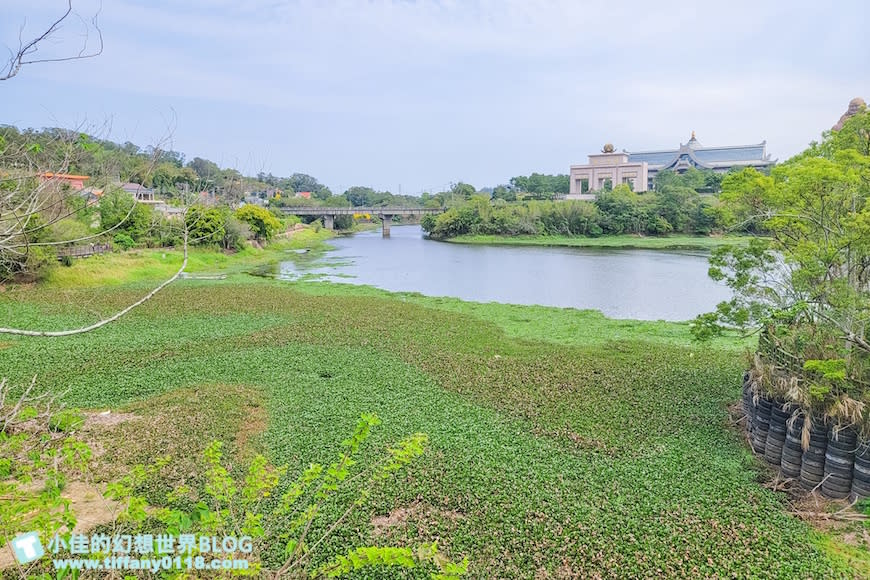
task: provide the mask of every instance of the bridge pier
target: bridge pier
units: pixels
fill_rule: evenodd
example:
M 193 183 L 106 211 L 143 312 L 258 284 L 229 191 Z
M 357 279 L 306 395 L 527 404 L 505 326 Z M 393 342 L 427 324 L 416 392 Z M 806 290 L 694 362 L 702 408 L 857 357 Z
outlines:
M 389 214 L 381 214 L 382 226 L 382 238 L 390 238 L 390 228 L 392 221 L 393 215 Z
M 325 214 L 324 217 L 324 227 L 329 230 L 333 230 L 334 228 L 334 220 L 335 216 L 331 214 Z

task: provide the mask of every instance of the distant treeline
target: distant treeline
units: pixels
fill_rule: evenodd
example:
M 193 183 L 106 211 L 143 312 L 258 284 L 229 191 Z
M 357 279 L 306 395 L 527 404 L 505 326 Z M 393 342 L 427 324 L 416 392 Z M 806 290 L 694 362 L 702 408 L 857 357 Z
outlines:
M 423 203 L 419 197 L 395 195 L 389 192 L 380 192 L 368 187 L 352 187 L 339 196 L 311 175 L 297 173 L 284 177 L 261 172 L 254 176 L 243 176 L 237 169 L 222 167 L 207 158 L 195 157 L 188 161 L 184 153 L 145 147 L 129 142 L 121 144 L 73 130 L 60 128 L 34 129 L 21 129 L 4 124 L 0 129 L 0 170 L 18 170 L 35 174 L 44 171 L 85 175 L 91 177 L 85 184 L 102 189 L 107 183 L 130 182 L 154 189 L 159 198 L 172 202 L 181 198 L 184 192 L 207 192 L 219 203 L 235 205 L 249 195 L 262 199 L 270 205 L 327 205 L 334 206 L 393 205 L 418 207 Z M 310 192 L 311 198 L 294 197 L 297 192 Z
M 599 192 L 594 201 L 527 199 L 511 204 L 502 196 L 475 195 L 453 205 L 444 213 L 423 219 L 423 227 L 432 238 L 444 239 L 466 234 L 513 235 L 566 235 L 597 236 L 608 234 L 631 234 L 660 235 L 672 233 L 708 235 L 721 225 L 717 197 L 703 194 L 699 191 L 718 191 L 722 176 L 693 169 L 684 174 L 662 171 L 656 178 L 654 191 L 639 194 L 632 191 L 625 184 Z

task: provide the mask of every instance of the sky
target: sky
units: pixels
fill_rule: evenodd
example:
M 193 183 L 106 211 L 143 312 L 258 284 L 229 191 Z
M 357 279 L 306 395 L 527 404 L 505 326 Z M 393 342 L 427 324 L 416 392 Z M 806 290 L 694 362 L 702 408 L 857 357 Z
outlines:
M 465 181 L 482 189 L 531 172 L 564 173 L 609 142 L 626 151 L 675 148 L 694 132 L 704 146 L 767 142 L 769 154 L 783 161 L 835 124 L 853 96 L 870 101 L 870 47 L 865 37 L 870 11 L 867 0 L 716 1 L 712 2 L 613 0 L 181 0 L 72 0 L 76 13 L 36 56 L 67 56 L 96 45 L 97 34 L 89 20 L 97 13 L 105 49 L 97 58 L 26 66 L 17 77 L 0 83 L 0 123 L 26 127 L 87 127 L 105 138 L 144 146 L 165 143 L 191 158 L 200 156 L 251 175 L 309 173 L 338 193 L 357 184 L 409 195 L 447 189 L 452 182 Z M 2 0 L 0 45 L 17 49 L 18 39 L 36 36 L 66 9 L 66 0 Z

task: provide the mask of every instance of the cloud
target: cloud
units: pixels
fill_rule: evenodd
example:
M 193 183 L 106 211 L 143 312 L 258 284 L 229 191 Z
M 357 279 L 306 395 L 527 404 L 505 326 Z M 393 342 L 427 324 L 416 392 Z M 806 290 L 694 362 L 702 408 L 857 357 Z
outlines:
M 737 0 L 727 5 L 664 0 L 655 3 L 558 0 L 331 0 L 208 0 L 114 0 L 103 5 L 101 20 L 107 51 L 94 61 L 29 69 L 28 76 L 77 94 L 98 93 L 111 113 L 112 102 L 178 106 L 185 116 L 179 119 L 179 140 L 194 148 L 188 154 L 248 158 L 250 151 L 233 149 L 257 144 L 276 162 L 276 172 L 301 165 L 325 172 L 321 179 L 370 183 L 385 179 L 378 172 L 395 172 L 410 189 L 467 177 L 481 184 L 501 181 L 527 170 L 558 170 L 610 140 L 630 149 L 673 146 L 694 128 L 710 145 L 766 140 L 780 158 L 792 154 L 834 121 L 850 98 L 870 86 L 870 68 L 860 39 L 870 8 L 858 0 L 844 3 L 838 14 L 822 4 L 802 0 L 784 5 Z M 19 16 L 30 12 L 34 24 L 52 13 L 42 4 L 13 0 L 0 32 L 8 39 Z M 98 8 L 98 0 L 81 0 L 75 4 L 84 15 Z M 419 151 L 437 156 L 437 163 L 419 163 Z M 216 116 L 227 140 L 216 139 Z M 43 95 L 30 97 L 48 106 Z

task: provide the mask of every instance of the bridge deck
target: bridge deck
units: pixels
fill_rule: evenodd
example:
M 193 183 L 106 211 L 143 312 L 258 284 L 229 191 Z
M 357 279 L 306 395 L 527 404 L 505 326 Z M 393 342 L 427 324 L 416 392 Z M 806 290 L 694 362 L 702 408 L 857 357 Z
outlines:
M 280 207 L 282 213 L 294 215 L 320 216 L 329 215 L 335 216 L 359 214 L 390 215 L 410 216 L 441 213 L 444 209 L 440 208 L 414 208 L 392 207 Z

